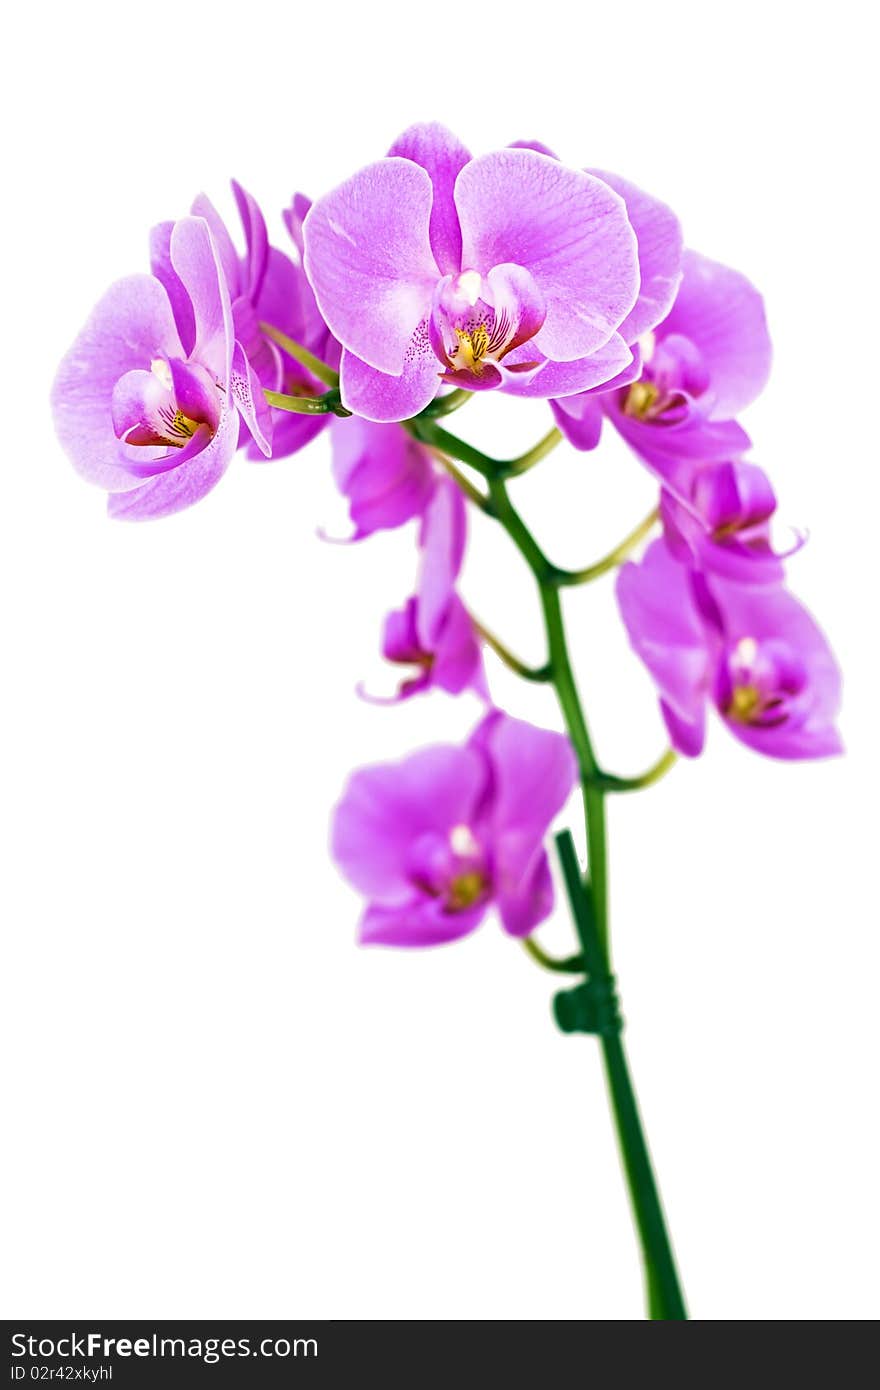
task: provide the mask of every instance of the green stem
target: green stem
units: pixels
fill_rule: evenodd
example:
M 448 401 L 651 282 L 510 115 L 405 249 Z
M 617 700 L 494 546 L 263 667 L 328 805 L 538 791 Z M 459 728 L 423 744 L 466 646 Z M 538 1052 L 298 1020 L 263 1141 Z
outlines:
M 331 413 L 341 417 L 348 417 L 352 413 L 341 404 L 338 389 L 331 388 L 319 397 L 290 395 L 265 389 L 263 393 L 269 405 L 288 412 L 313 415 Z
M 686 1311 L 624 1047 L 619 1031 L 608 1031 L 600 1035 L 607 1081 L 631 1200 L 643 1253 L 649 1314 L 652 1320 L 688 1320 Z M 598 928 L 605 910 L 597 892 L 591 864 L 591 894 L 587 895 L 570 832 L 565 831 L 556 838 L 567 890 L 590 979 L 611 982 L 607 949 L 603 944 Z
M 503 526 L 536 578 L 542 608 L 549 653 L 547 666 L 578 762 L 583 798 L 590 881 L 587 891 L 569 833 L 560 838 L 560 850 L 571 905 L 589 977 L 610 984 L 611 957 L 608 924 L 608 883 L 605 802 L 608 793 L 649 785 L 672 766 L 671 752 L 639 779 L 614 778 L 603 773 L 595 756 L 568 651 L 559 588 L 569 583 L 581 583 L 617 565 L 644 536 L 657 519 L 653 513 L 605 559 L 583 571 L 562 571 L 551 563 L 509 499 L 504 479 L 523 471 L 552 447 L 549 436 L 521 458 L 506 464 L 492 459 L 428 421 L 407 423 L 414 436 L 479 471 L 488 481 L 487 511 Z M 620 1032 L 603 1030 L 601 1040 L 611 1104 L 644 1262 L 649 1318 L 656 1320 L 685 1320 L 687 1316 Z
M 447 455 L 473 468 L 488 480 L 499 480 L 524 473 L 548 454 L 558 444 L 562 437 L 560 432 L 554 428 L 530 450 L 510 460 L 495 459 L 435 424 L 431 415 L 425 412 L 402 423 L 415 438 L 438 449 Z
M 522 475 L 539 462 L 556 447 L 562 438 L 561 432 L 554 427 L 531 449 L 514 459 L 499 465 L 499 477 L 510 477 Z
M 585 584 L 620 566 L 636 546 L 649 535 L 659 518 L 659 511 L 655 508 L 648 516 L 644 518 L 621 543 L 594 564 L 575 571 L 557 571 L 557 584 L 567 587 Z
M 552 679 L 581 774 L 590 879 L 590 932 L 584 930 L 585 889 L 578 869 L 577 876 L 578 891 L 568 888 L 585 958 L 591 974 L 610 971 L 605 790 L 586 722 L 568 650 L 560 596 L 555 580 L 555 572 L 510 500 L 504 482 L 496 477 L 488 483 L 493 512 L 523 556 L 536 578 L 544 617 Z M 615 1121 L 642 1250 L 648 1284 L 650 1316 L 675 1321 L 686 1317 L 650 1161 L 642 1130 L 623 1046 L 618 1035 L 602 1037 L 603 1054 Z
M 487 513 L 490 509 L 490 505 L 487 497 L 476 487 L 469 480 L 441 450 L 432 447 L 431 451 L 449 476 L 453 479 L 464 494 L 481 510 Z
M 474 397 L 474 393 L 463 389 L 456 389 L 443 396 L 438 397 L 421 411 L 417 418 L 421 420 L 432 420 L 453 413 L 459 409 Z
M 638 776 L 628 778 L 615 776 L 608 774 L 602 774 L 600 781 L 605 791 L 615 793 L 634 791 L 643 789 L 652 785 L 661 779 L 677 763 L 677 753 L 670 748 L 645 772 Z
M 448 456 L 466 464 L 486 478 L 493 477 L 498 466 L 497 462 L 436 424 L 429 418 L 417 416 L 401 423 L 418 440 L 433 447 Z
M 262 333 L 281 348 L 320 381 L 331 387 L 339 387 L 339 374 L 301 344 L 268 323 L 260 322 L 259 326 Z
M 522 944 L 527 953 L 542 967 L 552 972 L 582 974 L 584 969 L 583 956 L 577 955 L 562 959 L 551 956 L 529 935 L 522 939 Z
M 311 414 L 324 414 L 329 412 L 329 407 L 322 397 L 313 397 L 293 396 L 268 390 L 263 393 L 269 405 L 279 409 L 294 413 Z
M 538 683 L 547 682 L 551 680 L 551 672 L 548 664 L 541 667 L 531 667 L 524 663 L 511 652 L 490 630 L 485 627 L 471 615 L 471 620 L 475 629 L 482 639 L 496 654 L 505 665 L 516 674 L 527 681 Z

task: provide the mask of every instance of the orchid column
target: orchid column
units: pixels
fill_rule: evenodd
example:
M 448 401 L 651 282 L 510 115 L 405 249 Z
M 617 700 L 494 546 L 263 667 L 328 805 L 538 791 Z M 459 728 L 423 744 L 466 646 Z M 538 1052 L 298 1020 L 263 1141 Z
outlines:
M 744 745 L 777 759 L 809 758 L 838 753 L 839 675 L 823 635 L 784 586 L 785 561 L 802 539 L 779 551 L 770 532 L 777 499 L 737 416 L 766 384 L 771 354 L 761 297 L 742 275 L 683 248 L 678 220 L 668 207 L 614 174 L 565 167 L 543 144 L 521 144 L 476 158 L 442 126 L 413 126 L 378 160 L 314 203 L 297 194 L 285 215 L 290 254 L 270 246 L 260 207 L 238 184 L 232 185 L 243 228 L 243 254 L 210 202 L 200 194 L 189 217 L 157 227 L 151 237 L 152 274 L 132 277 L 110 288 L 60 367 L 53 396 L 59 438 L 79 471 L 108 492 L 111 516 L 124 519 L 156 518 L 190 505 L 216 485 L 236 453 L 252 461 L 294 455 L 328 425 L 335 481 L 348 500 L 354 540 L 416 521 L 420 559 L 413 590 L 384 621 L 382 654 L 405 672 L 391 701 L 472 689 L 485 704 L 485 715 L 462 745 L 435 746 L 353 774 L 335 813 L 331 848 L 344 874 L 367 900 L 359 931 L 363 943 L 406 948 L 440 946 L 474 931 L 491 910 L 538 964 L 573 980 L 553 1000 L 560 1029 L 599 1038 L 644 1263 L 649 1317 L 681 1321 L 686 1312 L 624 1050 L 609 934 L 606 799 L 657 782 L 677 759 L 701 753 L 710 707 Z M 632 644 L 656 683 L 671 746 L 642 777 L 616 777 L 598 762 L 571 664 L 561 593 L 618 569 L 617 601 Z M 566 437 L 577 450 L 595 449 L 607 422 L 658 482 L 658 506 L 603 557 L 572 571 L 554 564 L 516 507 L 514 482 Z M 547 660 L 532 669 L 471 615 L 458 589 L 470 505 L 502 526 L 533 575 L 544 619 Z M 548 434 L 516 459 L 493 459 L 451 432 L 445 419 L 487 389 L 548 401 Z M 533 935 L 554 908 L 547 835 L 577 785 L 582 803 L 586 873 L 567 830 L 555 837 L 577 942 L 570 957 L 551 959 Z M 553 685 L 566 733 L 538 729 L 495 707 L 483 661 L 488 647 L 524 680 Z M 640 561 L 628 559 L 653 535 Z

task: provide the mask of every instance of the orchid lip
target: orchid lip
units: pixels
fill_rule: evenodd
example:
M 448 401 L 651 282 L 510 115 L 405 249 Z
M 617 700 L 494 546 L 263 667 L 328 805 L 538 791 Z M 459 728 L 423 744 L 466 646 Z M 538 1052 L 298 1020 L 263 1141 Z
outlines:
M 147 449 L 184 450 L 201 430 L 207 429 L 213 437 L 221 414 L 216 404 L 217 383 L 197 365 L 158 355 L 150 361 L 149 371 L 136 369 L 120 377 L 113 394 L 113 422 L 116 435 L 124 445 L 138 454 Z
M 798 697 L 803 689 L 803 675 L 789 650 L 777 643 L 761 644 L 751 635 L 739 639 L 728 658 L 727 675 L 730 684 L 721 701 L 724 713 L 733 721 L 746 726 L 768 728 L 777 727 L 787 722 L 796 714 Z
M 506 356 L 537 333 L 544 322 L 545 310 L 543 300 L 529 272 L 516 265 L 498 265 L 484 275 L 474 269 L 466 269 L 457 275 L 448 275 L 438 282 L 428 323 L 429 337 L 436 356 L 451 376 L 446 379 L 484 379 L 480 385 L 497 385 L 501 379 L 497 368 Z

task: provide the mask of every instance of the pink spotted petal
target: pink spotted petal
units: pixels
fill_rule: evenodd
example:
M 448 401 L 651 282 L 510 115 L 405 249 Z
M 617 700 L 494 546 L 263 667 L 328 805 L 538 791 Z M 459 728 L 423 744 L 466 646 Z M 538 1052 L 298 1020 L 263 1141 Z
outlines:
M 401 421 L 419 413 L 437 394 L 441 385 L 440 366 L 427 340 L 427 325 L 423 321 L 412 336 L 405 359 L 402 374 L 390 375 L 376 370 L 347 349 L 343 351 L 340 372 L 340 388 L 342 401 L 346 408 L 367 420 L 379 423 Z
M 235 341 L 229 385 L 231 397 L 253 440 L 264 456 L 268 458 L 272 455 L 272 416 L 259 379 L 252 367 L 240 343 Z
M 235 340 L 240 344 L 261 384 L 267 390 L 280 391 L 283 384 L 283 361 L 280 349 L 264 335 L 259 326 L 258 312 L 248 299 L 240 297 L 232 303 L 233 330 Z

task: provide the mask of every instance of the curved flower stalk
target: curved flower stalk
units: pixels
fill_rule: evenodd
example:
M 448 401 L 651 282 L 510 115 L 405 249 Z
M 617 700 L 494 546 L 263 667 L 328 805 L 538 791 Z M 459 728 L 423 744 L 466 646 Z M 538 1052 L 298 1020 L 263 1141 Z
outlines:
M 272 248 L 258 203 L 234 184 L 244 249 L 240 252 L 212 204 L 199 196 L 189 217 L 153 229 L 150 275 L 133 276 L 109 289 L 58 370 L 52 400 L 59 437 L 77 470 L 109 493 L 111 516 L 162 517 L 205 496 L 238 450 L 246 460 L 289 457 L 328 428 L 334 480 L 348 503 L 354 541 L 413 521 L 421 557 L 414 593 L 385 619 L 383 655 L 407 671 L 391 703 L 435 691 L 475 693 L 489 709 L 464 743 L 432 747 L 353 773 L 333 817 L 332 850 L 346 879 L 366 899 L 358 933 L 365 945 L 434 948 L 468 935 L 492 912 L 538 964 L 573 980 L 553 1001 L 560 1030 L 598 1036 L 644 1265 L 649 1317 L 686 1319 L 684 1300 L 628 1065 L 612 963 L 608 902 L 607 797 L 654 786 L 677 761 L 703 752 L 709 709 L 747 749 L 786 761 L 838 754 L 839 673 L 822 631 L 787 589 L 786 564 L 803 539 L 780 551 L 771 532 L 778 501 L 769 477 L 746 455 L 752 444 L 737 417 L 767 382 L 771 348 L 760 295 L 743 275 L 684 249 L 674 211 L 614 173 L 567 168 L 542 144 L 527 141 L 475 158 L 447 129 L 435 124 L 411 127 L 378 159 L 314 203 L 297 194 L 285 215 L 289 252 Z M 594 449 L 608 420 L 658 481 L 658 505 L 607 553 L 572 571 L 553 563 L 514 503 L 515 484 L 565 437 L 581 450 Z M 612 774 L 599 762 L 574 674 L 561 591 L 615 573 L 618 604 L 632 647 L 654 681 L 671 746 L 640 775 Z M 545 658 L 532 667 L 471 615 L 460 592 L 468 502 L 504 530 L 534 578 L 544 620 Z M 488 389 L 549 400 L 557 426 L 515 458 L 494 459 L 447 429 L 445 418 Z M 532 936 L 554 907 L 546 838 L 577 784 L 583 805 L 586 873 L 568 830 L 556 839 L 576 940 L 574 953 L 553 959 Z M 537 728 L 494 706 L 485 673 L 486 648 L 521 678 L 553 687 L 566 733 Z

